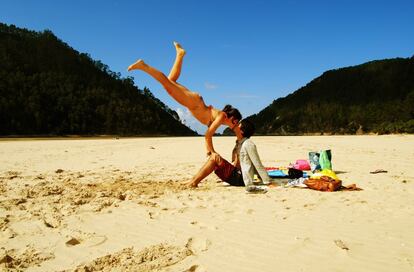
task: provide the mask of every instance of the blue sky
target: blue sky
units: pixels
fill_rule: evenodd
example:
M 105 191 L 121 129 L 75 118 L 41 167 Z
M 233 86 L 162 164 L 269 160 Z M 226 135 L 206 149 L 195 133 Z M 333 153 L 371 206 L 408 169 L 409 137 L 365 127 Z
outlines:
M 126 72 L 128 65 L 140 58 L 167 74 L 174 60 L 175 52 L 172 42 L 179 41 L 187 51 L 181 76 L 178 81 L 190 89 L 201 93 L 206 103 L 221 109 L 225 104 L 233 104 L 246 116 L 257 113 L 276 99 L 293 92 L 327 70 L 360 64 L 372 60 L 399 57 L 410 57 L 414 55 L 414 0 L 374 1 L 369 0 L 309 1 L 290 0 L 282 1 L 243 0 L 237 1 L 213 0 L 206 1 L 186 0 L 175 1 L 161 0 L 112 1 L 100 0 L 43 1 L 1 0 L 0 22 L 39 31 L 49 29 L 76 50 L 86 53 L 108 65 L 112 71 L 119 72 L 124 76 L 133 76 L 138 87 L 147 87 L 160 99 L 187 119 L 186 123 L 201 133 L 206 129 L 188 116 L 188 112 L 171 98 L 156 81 L 140 71 Z

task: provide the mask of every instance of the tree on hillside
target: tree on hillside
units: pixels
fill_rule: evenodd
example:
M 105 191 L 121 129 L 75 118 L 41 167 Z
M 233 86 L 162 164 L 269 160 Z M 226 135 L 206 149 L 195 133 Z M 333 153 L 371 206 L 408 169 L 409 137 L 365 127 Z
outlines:
M 177 114 L 153 95 L 147 87 L 142 90 L 135 87 L 132 77 L 122 78 L 120 74 L 110 70 L 107 65 L 98 60 L 94 60 L 87 54 L 78 52 L 59 39 L 49 30 L 38 32 L 31 31 L 10 25 L 0 24 L 0 135 L 27 135 L 32 134 L 53 135 L 76 134 L 88 135 L 95 134 L 148 135 L 196 135 L 196 133 L 181 123 Z

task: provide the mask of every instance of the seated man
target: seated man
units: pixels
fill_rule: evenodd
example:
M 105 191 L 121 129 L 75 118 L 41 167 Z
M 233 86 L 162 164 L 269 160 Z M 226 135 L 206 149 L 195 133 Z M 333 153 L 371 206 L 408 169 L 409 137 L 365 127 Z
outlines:
M 266 192 L 268 188 L 253 185 L 254 174 L 258 175 L 264 184 L 270 184 L 270 179 L 260 160 L 254 143 L 249 138 L 254 132 L 254 126 L 249 120 L 242 120 L 239 125 L 239 129 L 235 129 L 237 139 L 236 144 L 233 150 L 232 159 L 232 163 L 230 163 L 216 153 L 211 154 L 207 162 L 192 179 L 189 184 L 192 187 L 197 187 L 200 182 L 211 173 L 214 171 L 219 178 L 233 186 L 246 186 L 246 190 L 249 192 Z
M 241 147 L 239 152 L 243 181 L 248 192 L 253 192 L 262 191 L 263 187 L 254 186 L 254 175 L 256 174 L 262 182 L 263 184 L 268 185 L 272 183 L 262 163 L 258 154 L 256 146 L 250 138 L 255 132 L 255 128 L 253 123 L 245 119 L 240 123 L 240 129 L 244 138 L 240 142 Z

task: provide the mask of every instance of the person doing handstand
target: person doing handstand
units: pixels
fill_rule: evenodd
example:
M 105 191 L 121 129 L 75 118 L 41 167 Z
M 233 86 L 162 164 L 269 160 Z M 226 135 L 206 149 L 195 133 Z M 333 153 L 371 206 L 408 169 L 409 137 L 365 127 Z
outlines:
M 187 108 L 197 120 L 208 127 L 205 135 L 207 155 L 208 154 L 216 153 L 213 146 L 212 138 L 217 129 L 222 125 L 226 125 L 233 130 L 238 130 L 238 124 L 242 117 L 239 111 L 230 105 L 226 105 L 223 110 L 219 110 L 211 106 L 206 105 L 201 95 L 188 89 L 176 82 L 178 79 L 181 73 L 183 58 L 186 52 L 178 42 L 173 42 L 176 49 L 176 59 L 168 77 L 158 70 L 150 66 L 140 59 L 128 67 L 128 71 L 135 70 L 141 70 L 145 72 L 161 83 L 167 92 L 179 103 Z

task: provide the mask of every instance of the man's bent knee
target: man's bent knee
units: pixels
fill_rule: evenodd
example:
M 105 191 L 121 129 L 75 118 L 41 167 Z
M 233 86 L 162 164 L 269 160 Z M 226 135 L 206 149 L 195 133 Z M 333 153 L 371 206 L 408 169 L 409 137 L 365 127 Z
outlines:
M 210 155 L 209 160 L 215 161 L 214 162 L 218 165 L 220 165 L 222 161 L 222 159 L 220 155 L 216 153 L 214 153 Z

